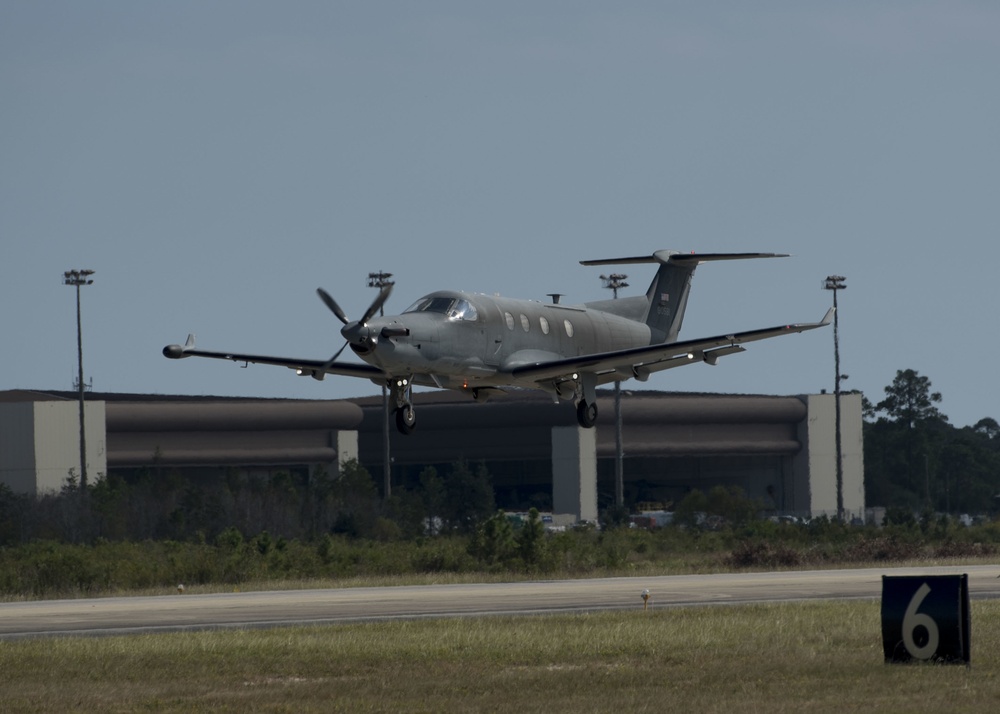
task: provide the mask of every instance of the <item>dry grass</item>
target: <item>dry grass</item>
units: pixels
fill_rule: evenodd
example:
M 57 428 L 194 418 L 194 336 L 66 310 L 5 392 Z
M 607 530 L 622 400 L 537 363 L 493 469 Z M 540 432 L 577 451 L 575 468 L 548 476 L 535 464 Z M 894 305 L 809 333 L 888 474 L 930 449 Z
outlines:
M 573 616 L 442 620 L 322 627 L 105 638 L 74 638 L 0 643 L 0 711 L 142 711 L 559 712 L 654 711 L 743 712 L 942 711 L 995 712 L 1000 699 L 1000 601 L 972 603 L 973 666 L 885 666 L 882 661 L 878 602 L 862 601 L 621 612 Z

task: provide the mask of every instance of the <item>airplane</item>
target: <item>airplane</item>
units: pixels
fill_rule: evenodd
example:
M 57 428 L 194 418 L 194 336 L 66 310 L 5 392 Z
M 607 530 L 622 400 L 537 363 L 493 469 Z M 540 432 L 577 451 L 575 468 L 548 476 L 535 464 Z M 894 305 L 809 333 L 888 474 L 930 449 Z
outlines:
M 652 373 L 697 363 L 715 365 L 720 357 L 745 351 L 744 343 L 801 332 L 829 325 L 835 312 L 832 307 L 820 322 L 792 324 L 688 340 L 678 339 L 696 266 L 714 261 L 788 257 L 777 253 L 685 253 L 661 249 L 649 256 L 580 261 L 583 266 L 639 264 L 658 264 L 656 273 L 645 295 L 571 305 L 559 303 L 559 295 L 552 294 L 552 303 L 445 290 L 424 295 L 399 315 L 376 316 L 391 294 L 392 283 L 385 285 L 360 319 L 351 321 L 327 291 L 317 288 L 317 295 L 341 323 L 345 344 L 328 360 L 301 359 L 196 349 L 194 335 L 189 335 L 185 344 L 164 346 L 163 355 L 171 359 L 202 357 L 289 367 L 300 375 L 322 380 L 328 374 L 363 378 L 388 387 L 399 432 L 410 435 L 417 425 L 411 390 L 417 385 L 462 391 L 481 403 L 511 387 L 546 391 L 557 401 L 575 401 L 579 425 L 591 429 L 597 421 L 597 386 L 633 378 L 645 382 Z M 364 362 L 360 364 L 337 360 L 347 346 Z

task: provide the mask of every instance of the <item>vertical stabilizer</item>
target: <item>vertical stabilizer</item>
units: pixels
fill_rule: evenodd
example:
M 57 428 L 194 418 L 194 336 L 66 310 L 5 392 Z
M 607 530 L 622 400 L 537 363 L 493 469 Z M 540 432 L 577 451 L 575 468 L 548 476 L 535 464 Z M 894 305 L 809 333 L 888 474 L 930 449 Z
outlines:
M 698 261 L 692 260 L 693 254 L 682 254 L 671 251 L 659 251 L 653 255 L 661 264 L 646 294 L 649 307 L 645 321 L 651 332 L 651 343 L 676 341 L 682 324 L 692 280 Z
M 650 256 L 590 261 L 581 261 L 585 265 L 658 263 L 659 267 L 646 294 L 648 306 L 645 321 L 651 332 L 651 343 L 676 341 L 681 328 L 691 286 L 691 280 L 697 266 L 703 262 L 781 257 L 787 257 L 787 254 L 765 253 L 682 253 L 661 249 Z

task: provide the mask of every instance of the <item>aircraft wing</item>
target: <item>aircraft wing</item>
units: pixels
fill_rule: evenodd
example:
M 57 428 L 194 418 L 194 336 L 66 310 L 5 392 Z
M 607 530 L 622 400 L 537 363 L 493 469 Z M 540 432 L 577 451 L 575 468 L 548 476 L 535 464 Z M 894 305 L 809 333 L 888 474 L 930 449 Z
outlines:
M 633 377 L 644 380 L 653 372 L 704 361 L 714 365 L 718 357 L 744 351 L 743 343 L 803 332 L 828 325 L 833 319 L 834 311 L 832 307 L 820 322 L 792 324 L 691 340 L 657 344 L 634 348 L 520 365 L 513 368 L 510 373 L 516 378 L 541 381 L 563 377 L 573 372 L 584 372 L 599 375 L 617 373 L 623 378 Z
M 383 379 L 385 375 L 382 370 L 367 364 L 348 363 L 344 362 L 301 359 L 201 350 L 195 347 L 193 334 L 189 336 L 185 345 L 169 345 L 163 349 L 163 355 L 174 360 L 190 357 L 202 357 L 228 360 L 236 362 L 284 366 L 322 381 L 324 374 L 332 374 L 370 379 Z

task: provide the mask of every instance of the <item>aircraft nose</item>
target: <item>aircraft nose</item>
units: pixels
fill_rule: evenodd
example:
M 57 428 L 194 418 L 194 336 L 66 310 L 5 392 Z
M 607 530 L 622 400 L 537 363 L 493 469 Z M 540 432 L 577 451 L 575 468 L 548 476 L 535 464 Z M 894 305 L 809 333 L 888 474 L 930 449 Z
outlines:
M 341 330 L 342 336 L 355 348 L 370 349 L 374 341 L 371 329 L 367 324 L 363 324 L 358 321 L 354 321 L 345 325 Z

